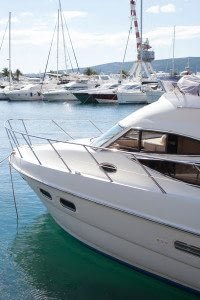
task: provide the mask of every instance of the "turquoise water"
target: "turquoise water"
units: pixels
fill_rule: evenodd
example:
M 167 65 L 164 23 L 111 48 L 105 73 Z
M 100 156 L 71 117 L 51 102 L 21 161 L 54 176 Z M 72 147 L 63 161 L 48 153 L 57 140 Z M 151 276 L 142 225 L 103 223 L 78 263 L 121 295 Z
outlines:
M 186 300 L 199 299 L 199 297 L 186 291 L 134 270 L 88 248 L 63 231 L 53 220 L 37 197 L 17 173 L 13 171 L 13 176 L 17 205 L 19 213 L 19 222 L 17 226 L 10 179 L 8 162 L 0 164 L 0 236 L 1 240 L 0 247 L 0 299 L 4 300 L 11 299 L 55 299 L 84 300 L 101 299 L 105 300 L 118 299 L 176 299 Z M 0 106 L 0 136 L 1 140 L 0 149 L 0 160 L 9 154 L 10 148 L 3 124 L 6 119 L 13 118 L 51 119 L 59 120 L 67 131 L 72 135 L 76 137 L 96 134 L 90 126 L 83 120 L 90 119 L 96 122 L 101 129 L 105 130 L 139 107 L 131 105 L 123 106 L 85 106 L 76 104 L 56 103 L 12 103 L 1 101 Z M 61 133 L 56 130 L 51 134 L 48 126 L 35 120 L 31 122 L 33 131 L 39 130 L 40 134 L 44 133 L 53 138 L 61 137 Z

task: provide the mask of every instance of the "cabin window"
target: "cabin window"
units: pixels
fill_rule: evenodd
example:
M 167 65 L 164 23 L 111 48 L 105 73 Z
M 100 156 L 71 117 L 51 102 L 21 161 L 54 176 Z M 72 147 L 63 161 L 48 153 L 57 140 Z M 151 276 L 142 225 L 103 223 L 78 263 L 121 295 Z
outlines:
M 109 148 L 112 148 L 124 151 L 138 151 L 139 149 L 139 131 L 137 130 L 131 129 L 109 146 Z
M 76 209 L 75 205 L 71 202 L 65 199 L 61 198 L 60 197 L 60 202 L 62 206 L 66 207 L 66 208 L 75 212 L 76 210 Z
M 187 155 L 200 155 L 200 141 L 195 140 L 190 138 L 179 136 L 178 139 L 178 143 L 177 152 L 178 154 Z
M 166 153 L 167 143 L 167 134 L 160 133 L 160 132 L 142 131 L 141 140 L 141 151 L 147 152 L 162 153 Z
M 52 198 L 51 194 L 47 191 L 43 189 L 40 188 L 40 193 L 41 191 L 42 195 L 51 200 L 52 200 Z
M 200 186 L 200 168 L 197 166 L 189 164 L 179 163 L 169 161 L 151 160 L 141 160 L 142 164 L 161 173 L 165 175 L 184 182 L 195 185 Z
M 189 245 L 183 242 L 179 241 L 175 241 L 174 243 L 174 247 L 177 249 L 187 253 L 191 254 L 195 256 L 200 257 L 200 248 L 192 245 Z
M 160 153 L 182 155 L 200 155 L 200 141 L 190 138 L 169 133 L 152 131 L 142 131 L 131 129 L 118 139 L 109 146 L 109 148 L 128 151 L 139 151 L 147 153 Z

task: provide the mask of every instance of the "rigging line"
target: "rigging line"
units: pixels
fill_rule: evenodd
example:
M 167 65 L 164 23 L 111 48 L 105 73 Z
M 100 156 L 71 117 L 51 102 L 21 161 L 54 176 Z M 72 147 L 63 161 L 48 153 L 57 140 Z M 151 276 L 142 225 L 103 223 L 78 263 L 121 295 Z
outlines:
M 40 93 L 42 90 L 42 86 L 43 88 L 44 81 L 46 74 L 49 61 L 50 56 L 53 43 L 55 35 L 55 34 L 57 27 L 57 22 L 56 22 L 52 38 L 49 51 L 47 60 L 46 64 L 45 69 L 42 80 L 41 88 Z
M 9 22 L 8 20 L 6 26 L 3 36 L 2 41 L 0 47 L 0 51 L 1 51 L 5 37 L 8 27 Z
M 65 62 L 66 74 L 68 70 L 67 71 L 68 67 L 67 69 L 67 63 L 66 48 L 66 43 L 64 31 L 63 20 L 63 13 L 61 5 L 61 1 L 59 0 L 60 17 L 61 19 L 62 34 L 63 40 L 64 56 Z
M 52 120 L 53 123 L 58 127 L 69 137 L 73 140 L 75 139 L 61 127 L 56 121 Z
M 67 31 L 68 35 L 72 49 L 76 64 L 78 72 L 80 72 L 80 70 L 78 62 L 75 51 L 73 45 L 71 37 L 69 31 L 66 20 L 65 15 L 64 17 L 65 24 Z
M 133 18 L 131 18 L 131 21 L 129 31 L 127 40 L 124 54 L 123 59 L 121 66 L 121 70 L 120 75 L 122 81 L 122 73 L 125 60 L 128 46 L 131 32 L 132 30 Z
M 71 58 L 67 47 L 66 50 L 69 60 L 72 71 L 74 72 L 74 70 Z M 67 26 L 66 23 L 65 16 L 63 15 L 64 20 L 65 22 L 65 26 Z
M 2 163 L 9 158 L 10 155 L 8 155 L 8 156 L 4 158 L 4 159 L 0 161 L 0 165 Z
M 12 192 L 13 198 L 15 209 L 17 221 L 17 225 L 18 227 L 18 222 L 19 218 L 17 206 L 16 199 L 15 195 L 13 182 L 12 171 L 10 162 L 9 161 L 9 166 L 10 176 L 12 188 Z

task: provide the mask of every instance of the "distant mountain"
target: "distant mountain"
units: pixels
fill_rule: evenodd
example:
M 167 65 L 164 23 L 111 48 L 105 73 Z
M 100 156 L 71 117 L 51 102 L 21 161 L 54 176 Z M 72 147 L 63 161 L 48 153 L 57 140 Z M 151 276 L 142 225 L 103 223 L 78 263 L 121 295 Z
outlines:
M 190 68 L 194 73 L 199 72 L 200 72 L 200 57 L 189 57 L 185 58 L 176 58 L 175 61 L 175 71 L 179 73 L 179 72 L 184 71 L 188 64 L 189 63 Z M 104 64 L 100 65 L 92 66 L 90 67 L 99 73 L 103 73 L 107 74 L 116 73 L 120 72 L 122 65 L 120 62 L 115 62 L 111 63 Z M 165 59 L 161 60 L 155 60 L 153 63 L 153 67 L 156 72 L 162 71 L 166 72 L 170 72 L 172 68 L 172 59 Z M 123 66 L 123 70 L 129 71 L 132 67 L 134 62 L 133 61 L 131 62 L 125 62 Z M 85 68 L 81 68 L 80 71 L 83 72 Z
M 188 57 L 186 58 L 175 58 L 175 71 L 179 73 L 179 72 L 184 71 L 188 64 L 189 63 L 190 68 L 194 73 L 199 72 L 200 72 L 200 57 Z M 119 73 L 121 69 L 122 66 L 121 62 L 112 62 L 114 63 L 109 63 L 100 65 L 92 66 L 90 67 L 93 69 L 98 73 L 110 74 L 113 73 Z M 164 59 L 162 60 L 155 60 L 153 63 L 154 70 L 157 72 L 161 71 L 168 72 L 172 69 L 172 59 Z M 129 71 L 132 67 L 134 62 L 130 62 L 125 62 L 123 66 L 124 71 Z M 28 76 L 35 77 L 39 76 L 39 74 L 25 74 Z M 80 68 L 80 71 L 83 72 L 87 68 Z M 60 70 L 59 72 L 65 72 Z

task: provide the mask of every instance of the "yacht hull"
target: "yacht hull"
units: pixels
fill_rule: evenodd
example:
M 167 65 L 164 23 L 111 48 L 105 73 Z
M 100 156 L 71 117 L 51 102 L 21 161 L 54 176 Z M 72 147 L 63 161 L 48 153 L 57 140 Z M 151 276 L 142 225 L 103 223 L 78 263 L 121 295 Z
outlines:
M 133 103 L 138 104 L 146 104 L 148 103 L 146 93 L 138 92 L 140 93 L 134 93 L 118 92 L 117 95 L 118 103 L 121 104 L 131 104 Z
M 35 101 L 42 100 L 43 98 L 41 94 L 35 93 L 26 92 L 28 93 L 23 93 L 17 92 L 19 93 L 8 93 L 7 96 L 8 97 L 10 101 Z
M 166 279 L 200 292 L 200 264 L 199 257 L 188 254 L 175 248 L 174 241 L 182 241 L 190 245 L 194 245 L 199 247 L 199 236 L 149 219 L 110 205 L 108 200 L 112 192 L 112 187 L 108 185 L 103 190 L 101 186 L 99 187 L 102 191 L 102 197 L 103 201 L 87 198 L 82 194 L 81 190 L 75 194 L 70 191 L 60 189 L 49 184 L 45 184 L 22 173 L 22 176 L 41 199 L 56 222 L 67 232 L 79 240 L 97 250 L 125 263 Z M 133 202 L 136 197 L 152 197 L 148 191 L 140 191 L 139 194 L 133 190 L 132 193 Z M 87 178 L 87 184 L 88 188 L 93 185 L 96 184 L 92 178 Z M 76 182 L 75 185 L 79 186 L 78 180 L 81 175 L 71 175 Z M 67 208 L 60 202 L 61 198 L 67 200 Z M 45 191 L 52 195 L 50 199 L 40 191 Z M 73 206 L 68 205 L 73 202 Z M 126 193 L 123 198 L 126 199 Z
M 96 100 L 92 94 L 84 93 L 74 93 L 74 96 L 83 104 L 95 104 L 99 102 Z
M 101 93 L 93 95 L 97 102 L 101 104 L 117 104 L 117 95 L 114 93 Z
M 77 98 L 71 93 L 64 92 L 62 93 L 52 93 L 48 92 L 50 93 L 43 93 L 43 100 L 51 102 L 49 101 L 77 101 Z

